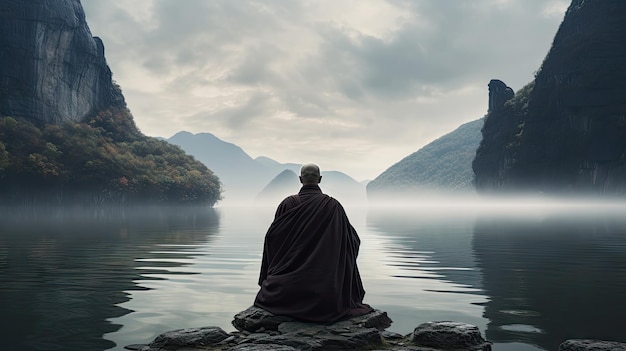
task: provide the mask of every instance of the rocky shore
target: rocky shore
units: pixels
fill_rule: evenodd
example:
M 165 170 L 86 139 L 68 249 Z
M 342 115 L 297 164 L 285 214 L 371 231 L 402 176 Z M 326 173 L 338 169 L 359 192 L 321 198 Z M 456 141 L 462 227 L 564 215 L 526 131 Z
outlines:
M 386 331 L 392 322 L 385 311 L 376 310 L 369 314 L 327 325 L 300 322 L 288 317 L 277 316 L 253 306 L 233 316 L 232 324 L 238 331 L 228 333 L 218 327 L 206 327 L 175 330 L 161 334 L 148 344 L 127 345 L 125 349 L 139 351 L 194 351 L 198 350 L 245 351 L 306 351 L 329 350 L 380 350 L 413 351 L 457 350 L 472 351 L 488 351 L 492 349 L 492 343 L 483 338 L 478 327 L 468 324 L 450 321 L 429 322 L 417 326 L 413 332 L 407 335 L 402 335 Z M 559 351 L 609 351 L 626 350 L 626 343 L 591 340 L 567 340 L 560 345 Z

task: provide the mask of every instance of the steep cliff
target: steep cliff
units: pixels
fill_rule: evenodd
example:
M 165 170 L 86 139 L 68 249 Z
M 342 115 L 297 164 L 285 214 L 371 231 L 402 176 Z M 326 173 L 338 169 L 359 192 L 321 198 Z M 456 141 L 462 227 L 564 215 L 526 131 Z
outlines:
M 171 144 L 143 135 L 136 126 L 119 87 L 112 80 L 104 55 L 104 47 L 100 39 L 91 37 L 80 0 L 1 0 L 0 5 L 0 206 L 83 205 L 114 206 L 153 204 L 213 205 L 221 198 L 221 183 L 211 170 Z
M 485 121 L 482 141 L 473 164 L 478 190 L 526 190 L 546 192 L 585 192 L 607 194 L 626 194 L 626 74 L 626 0 L 573 0 L 555 37 L 551 48 L 533 82 L 520 98 L 514 98 L 504 104 L 502 109 L 489 112 Z
M 15 117 L 22 117 L 39 124 L 46 123 L 59 123 L 69 120 L 77 122 L 114 102 L 119 104 L 123 98 L 112 82 L 110 70 L 105 61 L 103 44 L 101 40 L 92 36 L 85 19 L 85 15 L 79 0 L 32 0 L 28 1 L 4 0 L 0 2 L 0 114 Z

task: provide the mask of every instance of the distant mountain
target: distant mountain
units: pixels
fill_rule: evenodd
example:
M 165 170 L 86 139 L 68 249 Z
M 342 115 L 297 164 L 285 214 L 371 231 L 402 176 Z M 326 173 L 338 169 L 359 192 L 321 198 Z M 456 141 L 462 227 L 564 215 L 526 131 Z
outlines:
M 322 171 L 322 181 L 319 185 L 323 192 L 335 198 L 344 204 L 361 204 L 366 203 L 367 199 L 365 187 L 364 185 L 358 182 L 353 178 L 341 172 L 335 171 Z
M 255 160 L 275 172 L 280 172 L 283 170 L 288 169 L 292 171 L 297 174 L 299 174 L 302 164 L 289 163 L 280 163 L 270 158 L 263 156 L 258 156 Z
M 322 181 L 320 185 L 322 192 L 337 199 L 343 204 L 362 204 L 366 202 L 365 187 L 349 176 L 341 172 L 335 171 L 322 171 Z M 258 195 L 256 201 L 276 205 L 283 199 L 288 196 L 297 193 L 301 185 L 297 173 L 290 169 L 285 169 L 274 178 L 269 183 Z M 298 173 L 300 166 L 298 165 Z
M 276 205 L 286 197 L 293 194 L 297 193 L 300 186 L 298 175 L 291 170 L 285 169 L 269 182 L 257 196 L 255 200 L 260 203 Z
M 481 130 L 483 123 L 483 118 L 464 124 L 452 132 L 443 136 L 403 159 L 389 168 L 373 180 L 367 184 L 367 194 L 370 199 L 382 197 L 386 194 L 396 196 L 415 196 L 415 193 L 429 190 L 442 191 L 473 191 L 473 174 L 471 165 L 481 138 Z
M 246 202 L 254 198 L 259 192 L 273 177 L 277 173 L 253 159 L 242 149 L 237 145 L 223 141 L 210 133 L 203 133 L 193 134 L 184 130 L 167 139 L 168 142 L 178 146 L 211 169 L 221 180 L 224 191 L 222 195 L 225 203 Z
M 224 187 L 222 204 L 246 203 L 279 201 L 287 195 L 297 193 L 300 187 L 298 176 L 301 164 L 291 163 L 280 163 L 270 158 L 263 156 L 252 159 L 243 149 L 236 145 L 222 140 L 209 133 L 203 133 L 193 134 L 182 130 L 167 140 L 168 142 L 178 146 L 211 169 L 220 179 Z M 365 187 L 349 176 L 339 171 L 322 171 L 323 180 L 321 186 L 322 190 L 330 195 L 346 202 L 356 201 L 365 202 Z M 288 182 L 287 176 L 294 181 Z

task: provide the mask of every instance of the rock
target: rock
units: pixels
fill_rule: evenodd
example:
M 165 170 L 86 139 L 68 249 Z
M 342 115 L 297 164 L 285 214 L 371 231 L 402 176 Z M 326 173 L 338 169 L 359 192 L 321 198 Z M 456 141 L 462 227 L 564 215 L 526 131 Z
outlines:
M 494 111 L 499 109 L 503 107 L 506 102 L 514 97 L 514 92 L 512 88 L 508 87 L 505 83 L 500 80 L 492 79 L 488 85 L 489 91 L 489 96 L 488 111 Z
M 277 330 L 278 326 L 279 325 L 284 322 L 293 321 L 292 318 L 281 316 L 276 316 L 269 312 L 255 306 L 252 306 L 247 309 L 235 315 L 232 324 L 238 331 L 243 331 L 255 332 L 263 327 L 266 330 Z
M 373 312 L 361 316 L 355 317 L 349 320 L 353 324 L 361 325 L 367 328 L 375 328 L 379 330 L 383 330 L 391 326 L 392 320 L 388 316 L 386 312 L 378 310 L 374 310 Z
M 431 322 L 420 324 L 414 331 L 412 337 L 412 342 L 420 346 L 442 349 L 482 350 L 491 350 L 490 343 L 483 339 L 479 329 L 475 326 L 459 322 L 445 321 Z
M 232 348 L 228 349 L 228 351 L 298 351 L 298 349 L 290 346 L 273 344 L 257 345 L 251 345 L 239 345 Z
M 253 342 L 259 344 L 274 344 L 290 346 L 300 349 L 315 350 L 338 350 L 363 348 L 370 345 L 382 345 L 382 338 L 379 331 L 390 326 L 392 322 L 385 312 L 377 310 L 368 314 L 356 317 L 329 325 L 300 322 L 288 317 L 276 316 L 258 307 L 253 306 L 235 315 L 232 323 L 239 331 L 247 331 L 255 333 L 240 341 L 244 343 Z M 268 330 L 279 332 L 273 335 L 264 332 Z
M 123 98 L 112 80 L 111 72 L 104 57 L 104 47 L 101 40 L 92 36 L 87 24 L 81 3 L 77 0 L 0 1 L 0 115 L 25 118 L 34 122 L 54 123 L 59 124 L 68 120 L 77 122 L 89 115 Z
M 384 330 L 392 324 L 386 312 L 378 310 L 368 314 L 331 324 L 304 323 L 290 318 L 276 316 L 257 307 L 251 307 L 235 315 L 233 323 L 240 330 L 229 334 L 217 327 L 211 327 L 177 330 L 161 334 L 149 345 L 128 345 L 127 349 L 142 351 L 163 351 L 167 350 L 192 351 L 267 351 L 271 350 L 278 351 L 365 350 L 418 351 L 431 351 L 455 349 L 459 350 L 480 351 L 490 350 L 490 343 L 483 339 L 477 327 L 463 323 L 451 322 L 435 322 L 422 324 L 411 334 L 404 336 Z
M 580 339 L 573 339 L 571 340 L 567 340 L 559 345 L 559 351 L 622 351 L 626 350 L 626 343 L 615 342 L 611 341 L 592 340 Z
M 149 344 L 150 349 L 155 349 L 176 350 L 183 347 L 204 347 L 217 344 L 229 337 L 228 333 L 218 327 L 204 327 L 198 328 L 180 329 L 164 333 L 156 337 L 154 341 Z

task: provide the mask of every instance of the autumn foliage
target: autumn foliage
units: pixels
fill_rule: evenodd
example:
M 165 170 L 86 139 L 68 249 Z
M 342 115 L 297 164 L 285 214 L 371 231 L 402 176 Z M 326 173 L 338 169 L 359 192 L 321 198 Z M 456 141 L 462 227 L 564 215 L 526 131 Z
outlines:
M 67 122 L 61 125 L 49 125 L 37 126 L 23 119 L 0 116 L 0 204 L 19 205 L 110 205 L 165 204 L 213 205 L 220 199 L 221 187 L 219 179 L 204 165 L 185 153 L 178 147 L 161 140 L 143 135 L 136 127 L 129 111 L 124 107 L 112 107 L 81 123 Z

